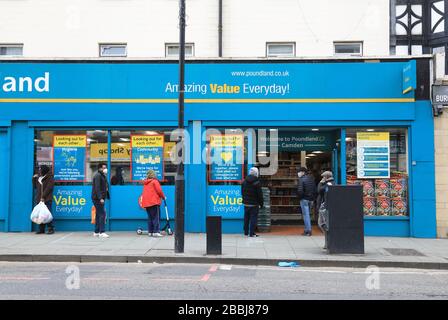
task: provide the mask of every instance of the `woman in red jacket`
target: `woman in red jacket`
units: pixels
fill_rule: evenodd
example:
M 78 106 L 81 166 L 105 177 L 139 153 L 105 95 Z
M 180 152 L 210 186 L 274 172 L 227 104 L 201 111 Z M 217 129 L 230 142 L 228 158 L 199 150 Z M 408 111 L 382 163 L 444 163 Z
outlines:
M 163 236 L 160 233 L 160 210 L 161 200 L 166 198 L 163 192 L 160 184 L 156 177 L 156 174 L 154 170 L 149 170 L 147 173 L 147 177 L 144 183 L 142 198 L 142 207 L 146 209 L 148 216 L 148 236 L 161 237 Z

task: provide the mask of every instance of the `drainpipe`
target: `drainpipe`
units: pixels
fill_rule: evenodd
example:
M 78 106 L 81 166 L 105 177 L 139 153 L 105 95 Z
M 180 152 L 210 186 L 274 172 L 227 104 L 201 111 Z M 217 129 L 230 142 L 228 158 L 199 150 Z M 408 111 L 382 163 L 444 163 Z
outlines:
M 222 57 L 222 47 L 223 43 L 222 38 L 222 31 L 223 27 L 222 22 L 222 15 L 223 7 L 222 0 L 219 0 L 219 12 L 218 31 L 218 56 L 221 57 Z

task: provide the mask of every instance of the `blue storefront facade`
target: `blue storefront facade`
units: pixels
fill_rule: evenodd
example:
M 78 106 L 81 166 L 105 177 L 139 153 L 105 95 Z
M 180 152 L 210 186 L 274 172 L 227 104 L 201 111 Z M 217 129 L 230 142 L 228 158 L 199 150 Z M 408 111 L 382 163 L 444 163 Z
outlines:
M 206 215 L 222 215 L 224 233 L 238 233 L 242 231 L 243 216 L 239 183 L 251 165 L 258 165 L 257 148 L 259 130 L 306 133 L 311 131 L 332 135 L 334 142 L 329 148 L 333 155 L 331 166 L 339 184 L 363 182 L 359 169 L 360 159 L 353 150 L 368 133 L 388 134 L 387 148 L 401 150 L 389 155 L 381 167 L 387 171 L 383 179 L 371 179 L 373 194 L 366 194 L 367 203 L 372 198 L 382 214 L 365 214 L 365 235 L 436 238 L 434 146 L 434 129 L 431 103 L 429 97 L 429 58 L 410 60 L 336 60 L 306 61 L 191 61 L 186 67 L 185 107 L 186 147 L 186 193 L 185 232 L 205 232 Z M 0 230 L 7 232 L 27 232 L 33 229 L 29 216 L 33 207 L 33 192 L 31 178 L 39 164 L 57 165 L 57 178 L 53 199 L 53 211 L 57 230 L 87 231 L 92 229 L 90 222 L 91 203 L 90 198 L 91 178 L 99 161 L 108 163 L 111 199 L 106 204 L 108 230 L 116 231 L 133 230 L 145 225 L 146 212 L 139 208 L 137 200 L 142 190 L 140 181 L 142 171 L 155 167 L 167 196 L 170 218 L 174 217 L 175 188 L 174 183 L 175 162 L 170 157 L 176 141 L 172 134 L 177 126 L 177 63 L 167 61 L 0 61 L 0 166 L 3 172 L 0 184 Z M 215 148 L 228 148 L 220 153 L 224 159 L 241 156 L 241 161 L 230 168 L 205 163 Z M 396 200 L 404 194 L 393 191 L 400 178 L 400 187 L 405 189 L 405 200 Z M 381 190 L 383 182 L 392 190 L 390 194 L 377 194 L 374 188 Z M 218 137 L 226 130 L 233 138 L 225 141 Z M 216 135 L 215 146 L 208 136 Z M 142 142 L 141 136 L 152 137 Z

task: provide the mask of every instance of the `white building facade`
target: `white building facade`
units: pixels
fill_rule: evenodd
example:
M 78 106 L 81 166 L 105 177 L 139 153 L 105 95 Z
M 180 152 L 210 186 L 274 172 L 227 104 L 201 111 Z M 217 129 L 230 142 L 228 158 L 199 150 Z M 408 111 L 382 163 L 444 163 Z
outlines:
M 193 46 L 191 54 L 197 58 L 219 58 L 219 29 L 222 30 L 222 57 L 264 57 L 271 55 L 301 57 L 313 57 L 334 56 L 336 44 L 342 44 L 342 52 L 368 56 L 383 56 L 389 54 L 389 0 L 345 0 L 341 1 L 323 0 L 187 0 L 186 41 Z M 75 58 L 99 57 L 101 45 L 126 45 L 125 51 L 117 47 L 118 55 L 134 58 L 162 58 L 176 51 L 168 52 L 168 45 L 178 43 L 178 0 L 45 0 L 11 1 L 0 1 L 0 46 L 23 46 L 22 56 L 29 58 L 53 57 L 62 58 Z M 8 49 L 10 55 L 21 54 L 20 49 Z M 356 44 L 354 52 L 351 45 Z M 220 24 L 220 6 L 222 7 Z

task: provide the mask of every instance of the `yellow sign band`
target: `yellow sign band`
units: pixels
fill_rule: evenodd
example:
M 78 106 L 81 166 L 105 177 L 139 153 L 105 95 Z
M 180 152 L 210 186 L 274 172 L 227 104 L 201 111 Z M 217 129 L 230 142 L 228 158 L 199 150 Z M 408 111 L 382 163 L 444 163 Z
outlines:
M 86 147 L 86 136 L 84 135 L 58 135 L 54 136 L 54 147 Z
M 402 103 L 415 102 L 415 98 L 331 98 L 301 99 L 290 98 L 278 99 L 274 98 L 270 99 L 242 99 L 185 99 L 185 103 Z M 130 104 L 141 104 L 178 103 L 178 99 L 81 99 L 59 98 L 52 99 L 50 98 L 0 98 L 0 103 L 95 103 L 102 104 L 106 103 L 117 104 L 121 104 L 125 103 Z M 412 88 L 404 90 L 403 94 L 409 92 Z

